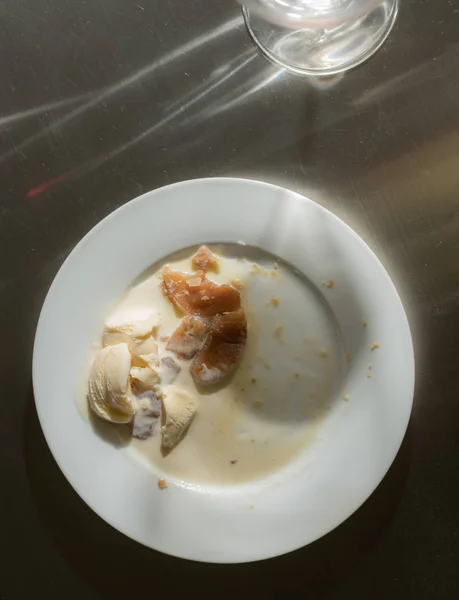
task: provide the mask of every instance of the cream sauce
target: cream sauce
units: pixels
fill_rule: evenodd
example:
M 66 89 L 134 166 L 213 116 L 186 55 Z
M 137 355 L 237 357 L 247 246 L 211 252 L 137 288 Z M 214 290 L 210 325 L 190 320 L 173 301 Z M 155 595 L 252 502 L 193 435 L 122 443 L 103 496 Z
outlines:
M 163 456 L 158 426 L 154 436 L 146 440 L 132 439 L 126 448 L 129 453 L 161 470 L 165 474 L 191 483 L 230 484 L 241 483 L 265 476 L 287 464 L 314 438 L 318 422 L 336 395 L 343 368 L 344 352 L 329 312 L 315 289 L 286 266 L 277 266 L 269 256 L 256 262 L 219 255 L 219 273 L 209 272 L 209 278 L 219 283 L 240 280 L 242 303 L 247 315 L 248 333 L 247 345 L 240 363 L 225 385 L 198 389 L 189 372 L 190 361 L 180 361 L 181 371 L 173 385 L 190 393 L 198 400 L 197 412 L 185 437 L 169 454 Z M 158 311 L 161 316 L 157 338 L 160 359 L 171 355 L 177 362 L 177 356 L 166 350 L 167 338 L 179 324 L 182 317 L 161 292 L 161 269 L 132 287 L 118 305 L 117 310 L 143 309 Z M 172 269 L 191 272 L 191 258 L 168 263 Z

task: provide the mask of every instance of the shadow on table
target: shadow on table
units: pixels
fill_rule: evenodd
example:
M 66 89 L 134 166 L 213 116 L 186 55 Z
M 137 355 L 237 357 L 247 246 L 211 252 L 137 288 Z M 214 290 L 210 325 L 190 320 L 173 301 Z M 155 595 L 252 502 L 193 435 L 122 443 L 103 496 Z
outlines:
M 392 466 L 381 484 L 363 506 L 343 524 L 326 536 L 311 545 L 282 557 L 256 563 L 236 565 L 212 565 L 173 558 L 151 550 L 129 539 L 112 528 L 87 507 L 61 473 L 48 448 L 40 427 L 31 390 L 25 414 L 24 431 L 24 450 L 27 473 L 31 491 L 40 515 L 57 547 L 72 568 L 92 586 L 104 598 L 126 598 L 133 594 L 150 594 L 167 589 L 173 598 L 197 588 L 201 598 L 214 597 L 223 584 L 228 593 L 273 595 L 293 593 L 300 588 L 312 598 L 321 598 L 356 570 L 373 550 L 389 528 L 403 493 L 409 469 L 411 440 L 410 429 Z

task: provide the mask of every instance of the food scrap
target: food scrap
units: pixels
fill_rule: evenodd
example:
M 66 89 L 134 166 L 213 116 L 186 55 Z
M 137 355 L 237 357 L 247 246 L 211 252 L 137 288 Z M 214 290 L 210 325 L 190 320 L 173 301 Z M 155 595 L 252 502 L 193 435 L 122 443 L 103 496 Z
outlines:
M 347 393 L 343 395 L 344 402 L 345 401 L 349 401 L 350 398 L 349 393 L 348 395 Z
M 166 489 L 168 487 L 167 482 L 163 479 L 159 479 L 158 482 L 158 487 L 162 490 Z
M 195 270 L 209 271 L 213 271 L 218 273 L 219 269 L 217 256 L 213 254 L 211 250 L 206 246 L 201 246 L 193 256 L 191 260 L 192 260 L 192 268 Z
M 329 349 L 327 348 L 323 348 L 320 353 L 320 356 L 323 358 L 327 358 L 329 355 Z
M 367 322 L 368 321 L 364 320 L 362 322 L 363 327 L 366 327 L 367 326 Z
M 325 287 L 330 289 L 334 287 L 335 283 L 335 282 L 334 278 L 331 278 L 327 281 L 322 282 L 322 285 Z
M 375 351 L 373 350 L 381 348 L 380 347 L 379 342 L 375 341 L 376 342 L 373 342 L 370 349 L 372 350 L 370 351 Z
M 270 302 L 274 307 L 278 307 L 280 304 L 280 300 L 276 297 L 271 297 Z

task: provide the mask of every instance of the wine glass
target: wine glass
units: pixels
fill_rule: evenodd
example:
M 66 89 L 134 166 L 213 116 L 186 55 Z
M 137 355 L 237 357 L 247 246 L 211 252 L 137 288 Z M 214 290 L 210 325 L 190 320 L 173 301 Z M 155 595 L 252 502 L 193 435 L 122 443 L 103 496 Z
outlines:
M 243 6 L 243 13 L 249 33 L 259 48 L 271 61 L 293 72 L 304 74 L 331 75 L 353 68 L 366 60 L 378 50 L 386 39 L 392 28 L 398 11 L 398 0 L 238 0 Z

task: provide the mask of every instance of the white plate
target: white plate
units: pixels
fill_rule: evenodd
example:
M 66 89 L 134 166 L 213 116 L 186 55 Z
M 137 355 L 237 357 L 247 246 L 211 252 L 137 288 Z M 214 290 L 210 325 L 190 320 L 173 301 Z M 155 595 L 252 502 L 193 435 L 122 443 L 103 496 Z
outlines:
M 205 179 L 179 183 L 146 194 L 115 211 L 94 228 L 74 249 L 54 280 L 42 310 L 36 334 L 33 361 L 33 379 L 36 404 L 43 431 L 56 461 L 75 490 L 99 516 L 128 536 L 159 551 L 194 560 L 214 562 L 243 562 L 267 558 L 299 548 L 321 537 L 345 520 L 368 498 L 388 470 L 402 442 L 411 411 L 414 385 L 414 357 L 408 323 L 399 297 L 387 273 L 370 249 L 350 228 L 327 210 L 295 193 L 269 184 L 239 179 Z M 305 448 L 301 470 L 284 470 L 268 480 L 238 486 L 211 488 L 174 484 L 162 492 L 151 472 L 99 437 L 79 413 L 74 398 L 84 360 L 107 311 L 138 275 L 154 262 L 179 249 L 204 242 L 236 242 L 240 240 L 268 251 L 293 265 L 313 282 L 325 297 L 339 325 L 347 349 L 352 355 L 345 386 L 349 401 L 339 401 L 323 421 L 316 441 Z M 337 284 L 329 291 L 320 285 L 332 276 Z M 373 364 L 372 378 L 367 378 L 368 363 Z M 379 341 L 379 349 L 370 351 L 372 342 Z

